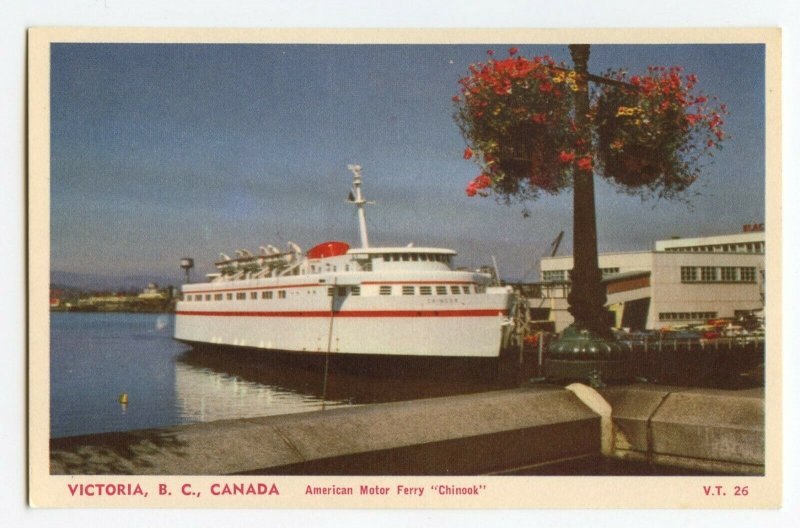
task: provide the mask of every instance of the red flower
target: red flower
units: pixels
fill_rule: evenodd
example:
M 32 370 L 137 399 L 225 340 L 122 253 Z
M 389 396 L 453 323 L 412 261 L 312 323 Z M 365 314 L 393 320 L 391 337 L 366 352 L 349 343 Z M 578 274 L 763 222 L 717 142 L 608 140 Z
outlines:
M 488 56 L 492 56 L 494 55 L 494 51 L 490 49 L 488 50 L 486 51 L 488 52 L 486 52 Z
M 512 56 L 519 52 L 518 48 L 514 47 L 513 47 L 508 50 L 509 55 Z
M 695 104 L 700 104 L 704 103 L 708 101 L 707 97 L 700 96 L 695 99 Z
M 563 163 L 568 163 L 574 160 L 575 156 L 575 152 L 570 152 L 562 151 L 559 156 L 560 161 Z
M 460 102 L 461 99 L 460 98 L 458 95 L 456 95 L 452 97 L 452 101 L 456 103 Z
M 577 160 L 577 165 L 578 169 L 584 171 L 591 171 L 593 164 L 592 156 L 586 155 Z
M 544 82 L 540 84 L 540 90 L 543 92 L 548 92 L 552 91 L 553 87 L 553 85 L 549 82 Z
M 486 188 L 490 186 L 492 182 L 491 178 L 485 174 L 481 174 L 472 181 L 477 189 L 482 189 Z
M 469 183 L 465 190 L 466 193 L 469 197 L 473 197 L 477 194 L 479 194 L 478 190 L 484 189 L 491 186 L 492 181 L 490 177 L 485 174 L 481 174 Z M 487 193 L 483 192 L 482 191 L 481 196 L 487 196 Z
M 473 155 L 473 152 L 470 147 L 468 147 L 464 150 L 463 157 L 466 161 L 467 160 L 471 159 Z
M 547 119 L 547 115 L 544 113 L 536 113 L 531 116 L 531 119 L 534 123 L 539 124 L 543 124 L 545 123 Z

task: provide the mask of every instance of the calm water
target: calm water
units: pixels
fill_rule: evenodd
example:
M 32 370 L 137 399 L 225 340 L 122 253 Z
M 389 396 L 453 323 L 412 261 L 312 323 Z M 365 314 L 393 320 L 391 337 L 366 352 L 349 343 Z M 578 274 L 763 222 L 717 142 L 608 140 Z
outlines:
M 56 437 L 167 426 L 224 419 L 297 413 L 331 407 L 473 392 L 495 388 L 491 384 L 472 381 L 441 381 L 374 379 L 330 372 L 324 402 L 322 398 L 323 374 L 322 369 L 300 369 L 270 362 L 262 355 L 204 353 L 172 340 L 173 316 L 163 314 L 77 313 L 51 313 L 51 437 Z M 128 394 L 128 405 L 120 405 L 120 393 Z

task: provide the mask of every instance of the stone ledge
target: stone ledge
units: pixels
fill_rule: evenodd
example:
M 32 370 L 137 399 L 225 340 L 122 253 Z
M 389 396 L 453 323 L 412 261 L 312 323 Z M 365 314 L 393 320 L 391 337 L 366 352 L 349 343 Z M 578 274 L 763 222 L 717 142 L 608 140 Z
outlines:
M 539 387 L 535 388 L 381 404 L 283 416 L 223 421 L 161 429 L 71 437 L 51 440 L 51 474 L 177 474 L 292 473 L 319 474 L 479 474 L 599 452 L 599 418 L 565 389 Z

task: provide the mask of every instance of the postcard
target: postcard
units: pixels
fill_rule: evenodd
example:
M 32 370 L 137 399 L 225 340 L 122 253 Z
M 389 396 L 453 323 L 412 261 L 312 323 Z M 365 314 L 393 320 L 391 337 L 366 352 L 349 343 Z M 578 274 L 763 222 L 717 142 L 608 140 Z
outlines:
M 648 508 L 748 509 L 781 507 L 781 208 L 780 31 L 776 29 L 630 30 L 359 30 L 35 28 L 29 30 L 28 95 L 29 385 L 29 498 L 31 506 L 53 508 L 477 509 Z

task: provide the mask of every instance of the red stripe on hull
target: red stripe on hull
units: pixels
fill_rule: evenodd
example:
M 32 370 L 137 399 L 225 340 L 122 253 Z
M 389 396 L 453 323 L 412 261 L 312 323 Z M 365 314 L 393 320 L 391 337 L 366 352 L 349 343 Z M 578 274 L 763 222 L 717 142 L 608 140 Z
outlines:
M 507 315 L 507 310 L 492 310 L 482 309 L 480 310 L 417 310 L 389 311 L 340 311 L 334 312 L 334 317 L 378 318 L 395 317 L 481 317 L 503 315 Z M 177 311 L 175 315 L 196 316 L 247 317 L 331 317 L 331 311 L 274 311 L 270 312 L 258 311 Z

